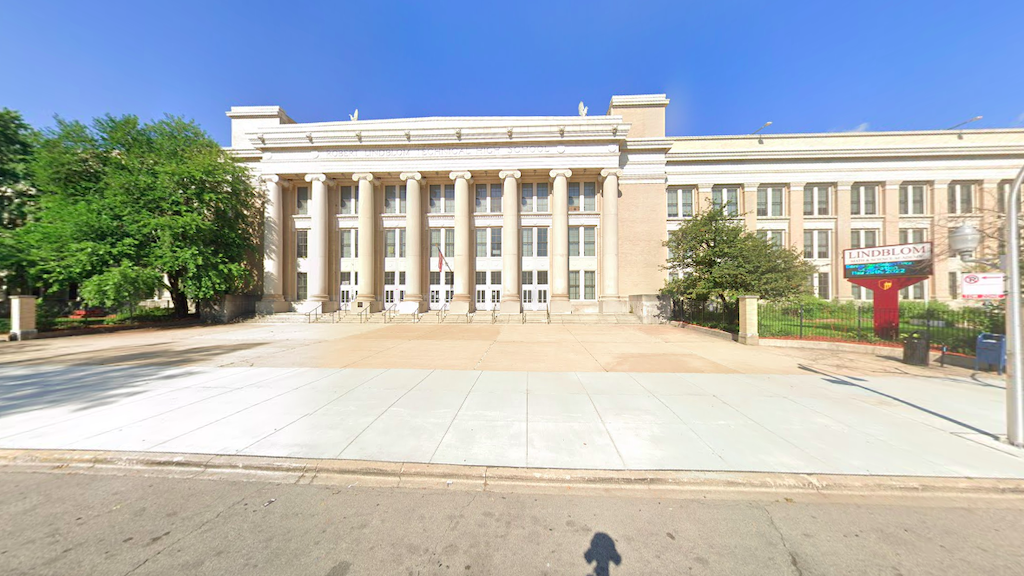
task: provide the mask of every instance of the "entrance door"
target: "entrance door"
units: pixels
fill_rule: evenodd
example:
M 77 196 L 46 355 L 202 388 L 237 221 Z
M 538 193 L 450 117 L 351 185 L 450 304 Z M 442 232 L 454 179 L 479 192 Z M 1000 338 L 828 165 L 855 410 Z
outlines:
M 477 271 L 475 277 L 476 282 L 475 289 L 476 310 L 493 310 L 499 308 L 501 297 L 501 271 Z
M 339 309 L 344 310 L 350 310 L 352 301 L 354 301 L 359 292 L 356 286 L 358 272 L 341 271 L 341 281 L 339 297 Z
M 405 292 L 405 272 L 384 271 L 384 306 L 387 308 L 394 304 L 404 300 Z
M 533 311 L 547 310 L 549 288 L 548 283 L 548 271 L 544 270 L 537 271 L 522 271 L 522 289 L 521 287 L 523 309 Z
M 430 279 L 429 290 L 429 310 L 437 310 L 441 309 L 452 300 L 454 292 L 453 287 L 454 277 L 453 272 L 445 271 L 443 278 L 440 272 L 432 270 L 429 274 Z

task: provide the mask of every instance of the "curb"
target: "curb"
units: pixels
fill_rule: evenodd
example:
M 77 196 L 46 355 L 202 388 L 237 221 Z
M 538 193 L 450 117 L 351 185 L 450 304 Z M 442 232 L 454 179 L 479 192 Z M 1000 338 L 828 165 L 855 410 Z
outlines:
M 42 450 L 0 450 L 0 468 L 35 472 L 157 476 L 183 478 L 220 479 L 282 483 L 382 487 L 447 488 L 503 492 L 516 491 L 655 491 L 668 494 L 720 492 L 803 493 L 827 495 L 908 495 L 1005 496 L 1024 495 L 1024 479 L 879 476 L 713 471 L 589 470 L 518 468 L 343 460 L 137 452 Z

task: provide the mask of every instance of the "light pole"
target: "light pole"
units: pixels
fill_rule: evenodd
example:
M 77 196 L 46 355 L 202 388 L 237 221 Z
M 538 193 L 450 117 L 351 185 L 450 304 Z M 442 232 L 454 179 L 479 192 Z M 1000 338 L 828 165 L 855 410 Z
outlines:
M 1007 267 L 1007 293 L 1006 322 L 1008 361 L 1006 380 L 1007 442 L 1013 446 L 1024 447 L 1024 328 L 1022 318 L 1020 224 L 1021 198 L 1021 186 L 1024 181 L 1024 166 L 1013 182 L 1007 201 L 1005 237 L 1008 250 Z M 964 225 L 950 234 L 950 249 L 966 262 L 979 261 L 973 258 L 973 252 L 981 242 L 981 234 L 974 226 Z

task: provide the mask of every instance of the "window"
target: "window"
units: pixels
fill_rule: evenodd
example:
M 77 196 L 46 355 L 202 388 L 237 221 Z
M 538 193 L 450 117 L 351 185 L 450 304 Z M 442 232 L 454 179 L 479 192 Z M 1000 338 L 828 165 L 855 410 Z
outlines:
M 406 257 L 406 228 L 397 229 L 399 235 L 398 244 L 399 252 L 398 256 L 404 258 Z
M 491 285 L 501 285 L 501 271 L 491 271 L 490 275 Z
M 586 227 L 583 229 L 584 243 L 584 256 L 596 256 L 596 227 Z
M 358 257 L 358 230 L 354 229 L 340 229 L 341 243 L 341 258 L 349 258 Z
M 309 187 L 301 186 L 297 188 L 296 198 L 297 200 L 297 214 L 304 215 L 308 214 L 308 208 L 310 196 Z
M 525 183 L 521 185 L 521 212 L 549 212 L 549 207 L 548 196 L 548 183 L 543 183 L 531 184 Z
M 758 238 L 769 242 L 775 246 L 780 247 L 784 246 L 784 230 L 758 230 L 757 233 Z
M 406 283 L 406 273 L 405 271 L 401 271 L 400 273 L 399 271 L 399 284 L 404 286 Z
M 450 286 L 454 284 L 454 272 L 452 271 L 446 271 L 445 274 L 445 284 Z
M 693 213 L 694 188 L 673 188 L 668 190 L 667 194 L 668 198 L 668 218 L 685 217 L 692 217 Z
M 580 228 L 578 227 L 570 227 L 568 230 L 568 254 L 570 257 L 575 256 L 579 256 Z
M 542 271 L 537 271 L 537 285 L 542 285 L 540 286 L 548 285 L 548 271 L 544 270 L 540 270 Z
M 301 301 L 306 300 L 308 296 L 308 286 L 307 273 L 303 272 L 298 272 L 296 282 L 296 298 Z
M 926 242 L 926 229 L 920 228 L 922 229 L 899 229 L 899 244 L 918 243 Z
M 521 257 L 531 257 L 534 255 L 533 250 L 533 244 L 534 228 L 521 228 Z
M 826 259 L 830 258 L 830 231 L 824 230 L 804 230 L 804 258 L 811 259 Z
M 429 274 L 429 284 L 433 285 L 437 285 L 441 284 L 441 273 L 438 271 L 430 271 Z
M 948 212 L 952 214 L 967 214 L 973 212 L 973 199 L 974 185 L 970 183 L 951 183 L 948 188 Z
M 479 286 L 480 285 L 487 285 L 487 271 L 476 271 L 475 274 L 475 284 Z
M 476 292 L 476 302 L 479 306 L 486 303 L 486 289 L 477 289 Z
M 396 255 L 396 229 L 387 229 L 384 234 L 385 240 L 385 258 L 394 258 Z
M 878 246 L 879 230 L 863 229 L 855 229 L 851 231 L 851 249 L 869 248 Z
M 869 184 L 855 184 L 851 189 L 851 215 L 877 215 L 878 186 Z
M 783 208 L 784 202 L 783 198 L 784 194 L 784 187 L 780 186 L 765 186 L 757 188 L 757 216 L 762 217 L 780 217 L 784 215 Z
M 856 285 L 852 285 L 852 295 L 855 300 L 873 300 L 873 291 L 869 289 Z
M 296 230 L 296 258 L 308 258 L 308 230 Z
M 441 194 L 441 185 L 431 185 L 429 188 L 428 213 L 439 213 L 443 212 L 443 200 Z
M 395 285 L 396 275 L 394 271 L 384 271 L 384 284 L 390 286 Z
M 712 188 L 712 202 L 714 207 L 722 208 L 727 216 L 736 216 L 738 213 L 738 187 L 733 187 L 717 186 Z
M 501 256 L 501 243 L 502 229 L 498 227 L 490 228 L 491 236 L 491 246 L 490 255 L 493 257 L 497 257 Z
M 570 300 L 580 300 L 580 271 L 569 271 L 569 294 L 568 296 Z
M 384 213 L 391 214 L 402 213 L 403 215 L 406 211 L 406 185 L 400 186 L 385 186 Z
M 549 212 L 549 192 L 547 183 L 538 183 L 536 186 L 536 212 Z
M 534 195 L 533 184 L 524 184 L 521 185 L 521 204 L 520 208 L 521 212 L 534 212 Z
M 441 241 L 441 237 L 442 229 L 429 229 L 430 257 L 435 258 L 439 256 Z
M 487 257 L 487 228 L 477 228 L 475 231 L 475 241 L 476 251 L 475 253 L 476 257 Z
M 596 183 L 592 182 L 585 182 L 583 185 L 583 210 L 592 212 L 596 210 Z
M 572 212 L 579 211 L 581 207 L 580 188 L 580 184 L 577 182 L 568 182 L 568 211 Z
M 959 299 L 959 294 L 960 282 L 959 273 L 955 271 L 948 272 L 949 292 L 951 299 Z
M 521 274 L 521 283 L 524 285 L 533 285 L 533 271 L 523 271 Z
M 826 272 L 819 272 L 817 275 L 816 293 L 819 298 L 826 299 L 830 299 L 830 274 Z
M 584 271 L 584 299 L 591 300 L 596 299 L 596 273 L 593 271 Z
M 356 214 L 358 210 L 358 201 L 357 188 L 353 186 L 343 186 L 341 189 L 341 203 L 340 214 Z
M 452 228 L 445 228 L 445 249 L 444 254 L 446 259 L 455 257 L 455 252 L 454 248 L 455 240 L 455 230 Z
M 503 189 L 501 184 L 490 184 L 490 213 L 502 213 L 502 207 Z
M 900 294 L 902 299 L 917 300 L 925 300 L 926 285 L 928 281 L 923 281 L 908 287 L 901 289 Z
M 340 276 L 342 285 L 352 285 L 352 272 L 348 271 L 342 271 Z
M 537 228 L 536 255 L 538 257 L 548 257 L 548 228 Z
M 477 184 L 475 190 L 476 190 L 475 201 L 475 213 L 483 213 L 488 211 L 488 192 L 486 184 Z
M 904 184 L 900 186 L 899 197 L 899 210 L 901 215 L 921 215 L 925 214 L 925 197 L 927 188 L 925 184 Z
M 830 185 L 816 184 L 804 186 L 804 215 L 815 216 L 826 216 L 830 214 L 830 201 L 831 189 Z

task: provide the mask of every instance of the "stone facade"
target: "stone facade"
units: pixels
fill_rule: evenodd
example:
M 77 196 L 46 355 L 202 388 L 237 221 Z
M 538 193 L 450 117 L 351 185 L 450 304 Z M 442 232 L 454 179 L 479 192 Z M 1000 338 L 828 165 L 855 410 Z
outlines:
M 257 307 L 260 312 L 397 308 L 400 313 L 447 307 L 453 312 L 547 310 L 553 313 L 629 311 L 629 295 L 656 294 L 673 271 L 664 269 L 667 235 L 693 213 L 714 202 L 725 204 L 751 229 L 805 253 L 820 271 L 811 281 L 822 297 L 848 299 L 870 297 L 842 280 L 841 250 L 852 247 L 927 240 L 936 244 L 935 278 L 904 295 L 912 299 L 952 299 L 960 262 L 947 257 L 945 246 L 948 229 L 966 221 L 990 228 L 998 225 L 998 198 L 1024 159 L 1024 130 L 993 130 L 676 137 L 665 137 L 666 95 L 613 96 L 606 116 L 424 118 L 297 123 L 278 107 L 232 107 L 232 153 L 250 165 L 266 190 L 263 296 Z

